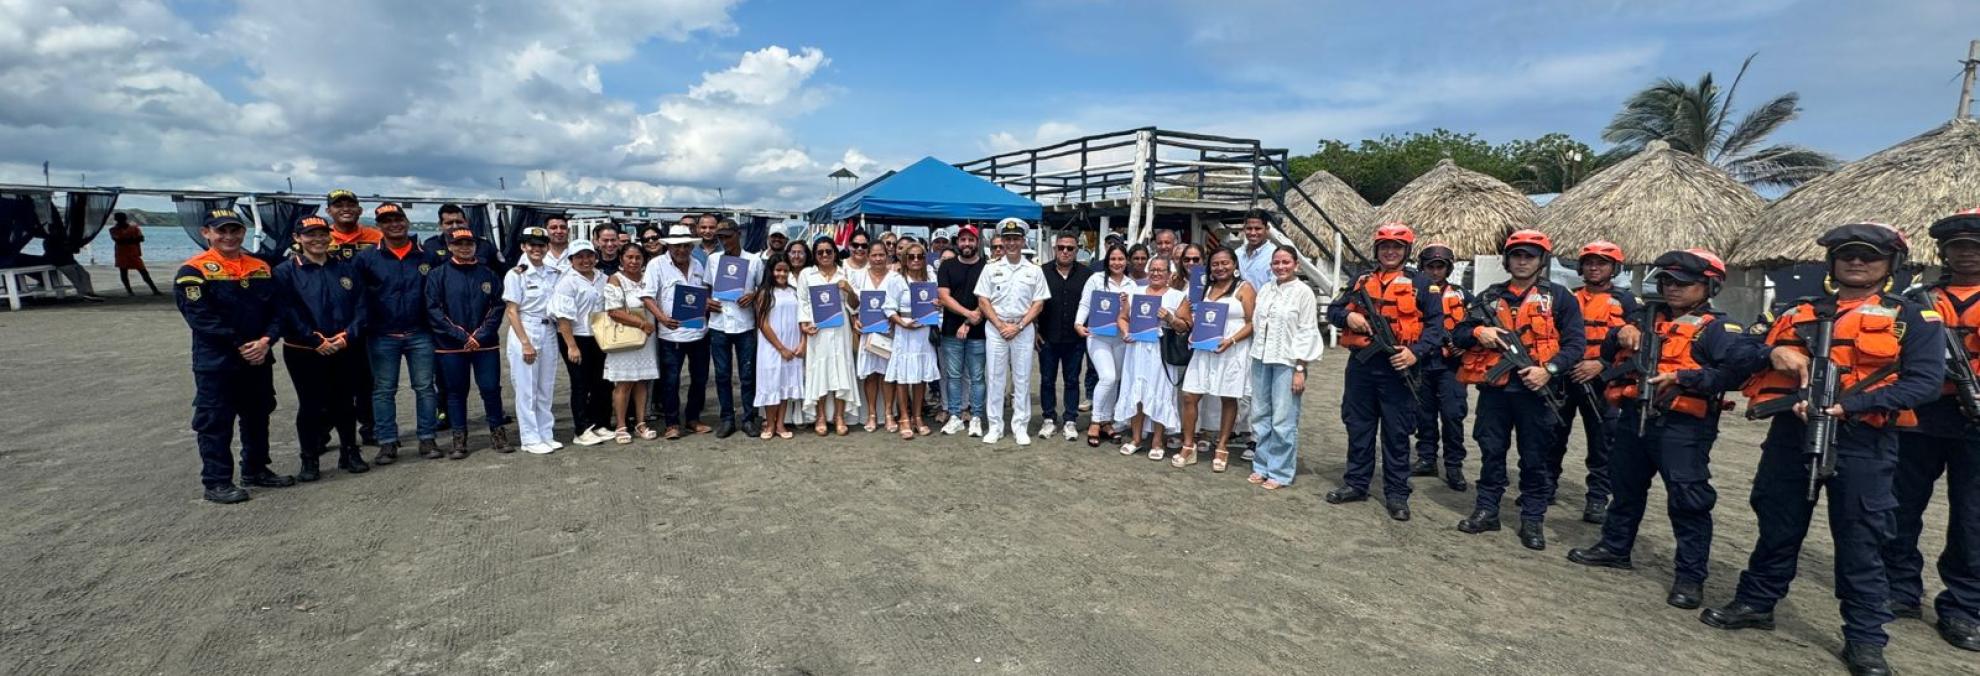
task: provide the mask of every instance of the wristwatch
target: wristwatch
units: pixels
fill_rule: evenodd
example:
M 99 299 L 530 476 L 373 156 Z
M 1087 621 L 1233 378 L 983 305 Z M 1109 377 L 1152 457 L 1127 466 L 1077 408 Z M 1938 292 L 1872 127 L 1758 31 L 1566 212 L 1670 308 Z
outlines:
M 1299 364 L 1294 366 L 1294 372 L 1302 374 L 1306 373 L 1306 368 L 1305 364 Z
M 1559 369 L 1556 364 L 1550 362 L 1545 365 L 1545 369 L 1550 376 L 1558 375 Z

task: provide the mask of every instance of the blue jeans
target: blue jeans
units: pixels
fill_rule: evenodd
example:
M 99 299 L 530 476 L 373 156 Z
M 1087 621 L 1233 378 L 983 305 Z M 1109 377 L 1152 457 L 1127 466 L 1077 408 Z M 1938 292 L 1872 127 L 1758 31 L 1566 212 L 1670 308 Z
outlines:
M 709 340 L 705 337 L 700 340 L 682 343 L 660 340 L 661 372 L 659 382 L 659 414 L 662 422 L 670 427 L 698 421 L 705 406 L 709 361 Z M 689 384 L 685 409 L 682 408 L 680 371 L 685 364 L 689 372 Z
M 1054 390 L 1055 379 L 1062 380 L 1062 389 L 1065 401 L 1064 419 L 1076 419 L 1080 394 L 1083 387 L 1081 380 L 1081 363 L 1086 350 L 1085 340 L 1068 343 L 1043 342 L 1038 350 L 1041 373 L 1043 377 L 1040 386 L 1040 398 L 1043 417 L 1048 420 L 1060 420 L 1057 394 Z
M 1293 368 L 1287 365 L 1268 364 L 1254 359 L 1251 368 L 1252 399 L 1249 419 L 1256 446 L 1253 465 L 1256 472 L 1283 485 L 1292 484 L 1297 471 L 1297 436 L 1300 412 L 1300 396 L 1292 392 Z
M 709 335 L 716 386 L 722 421 L 734 423 L 748 422 L 755 417 L 755 386 L 757 335 L 755 331 L 732 334 L 711 330 Z M 731 387 L 732 375 L 740 382 L 741 405 L 739 415 Z
M 467 403 L 471 378 L 481 397 L 488 427 L 492 430 L 501 427 L 505 416 L 501 393 L 501 351 L 492 349 L 467 352 L 453 352 L 439 355 L 440 368 L 447 385 L 447 398 L 448 416 L 453 423 L 456 436 L 467 432 Z
M 436 438 L 438 399 L 436 392 L 434 348 L 430 333 L 416 332 L 403 336 L 377 335 L 371 337 L 367 345 L 372 376 L 372 404 L 377 438 L 380 443 L 396 443 L 399 439 L 396 403 L 402 357 L 406 365 L 415 399 L 416 433 L 419 440 L 431 440 Z
M 987 395 L 987 388 L 984 371 L 987 363 L 987 352 L 984 340 L 968 340 L 945 336 L 941 339 L 944 403 L 948 413 L 953 417 L 966 410 L 979 417 L 984 414 Z M 969 388 L 966 394 L 963 389 L 966 383 Z

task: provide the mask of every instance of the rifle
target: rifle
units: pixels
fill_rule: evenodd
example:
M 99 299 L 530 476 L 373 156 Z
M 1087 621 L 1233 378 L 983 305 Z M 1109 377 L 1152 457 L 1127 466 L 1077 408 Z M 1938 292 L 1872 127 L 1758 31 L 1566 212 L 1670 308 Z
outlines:
M 1826 299 L 1815 304 L 1816 317 L 1814 338 L 1810 344 L 1809 381 L 1806 413 L 1807 429 L 1804 446 L 1809 475 L 1807 497 L 1810 502 L 1818 501 L 1821 482 L 1835 475 L 1834 439 L 1837 429 L 1837 420 L 1828 413 L 1828 408 L 1839 400 L 1839 375 L 1830 358 L 1836 310 L 1833 300 Z
M 1973 329 L 1953 326 L 1948 324 L 1946 328 L 1946 352 L 1948 380 L 1953 384 L 1961 412 L 1970 421 L 1980 421 L 1980 381 L 1972 366 L 1972 358 L 1964 342 L 1966 337 Z M 1928 308 L 1933 306 L 1930 298 L 1921 299 Z
M 1364 362 L 1378 352 L 1387 358 L 1409 348 L 1400 344 L 1391 326 L 1368 295 L 1364 286 L 1358 283 L 1349 291 L 1348 300 L 1350 304 L 1361 308 L 1370 330 L 1371 348 L 1354 353 L 1353 360 Z M 1423 395 L 1420 375 L 1414 366 L 1401 371 L 1406 386 L 1411 390 L 1413 397 L 1420 399 Z
M 1496 312 L 1492 311 L 1485 297 L 1498 295 L 1498 287 L 1494 286 L 1485 293 L 1474 297 L 1470 303 L 1471 310 L 1485 326 L 1501 331 L 1501 360 L 1484 375 L 1485 382 L 1492 383 L 1503 377 L 1509 377 L 1519 371 L 1539 365 L 1515 333 L 1508 330 L 1502 325 Z M 1551 386 L 1541 388 L 1537 393 L 1546 401 L 1554 427 L 1565 426 L 1565 420 L 1560 412 L 1565 404 L 1560 393 Z
M 1657 373 L 1657 366 L 1660 361 L 1664 338 L 1656 329 L 1657 312 L 1664 305 L 1661 298 L 1646 296 L 1643 300 L 1642 315 L 1638 320 L 1636 327 L 1639 333 L 1638 346 L 1629 359 L 1606 370 L 1602 377 L 1607 380 L 1633 375 L 1637 378 L 1638 392 L 1636 398 L 1639 404 L 1638 437 L 1645 436 L 1650 419 L 1661 417 L 1661 410 L 1656 407 L 1661 402 L 1663 395 L 1659 388 L 1649 382 Z

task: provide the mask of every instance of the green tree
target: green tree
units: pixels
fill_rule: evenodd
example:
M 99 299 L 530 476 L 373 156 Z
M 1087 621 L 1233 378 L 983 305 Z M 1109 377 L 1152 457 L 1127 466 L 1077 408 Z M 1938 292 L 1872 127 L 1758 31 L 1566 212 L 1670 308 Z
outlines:
M 1354 146 L 1338 140 L 1321 140 L 1313 154 L 1293 157 L 1289 163 L 1298 181 L 1321 169 L 1333 173 L 1372 204 L 1382 204 L 1405 185 L 1432 169 L 1440 159 L 1449 158 L 1458 166 L 1492 176 L 1528 193 L 1562 192 L 1606 165 L 1606 158 L 1593 151 L 1588 145 L 1558 132 L 1530 140 L 1515 140 L 1496 146 L 1472 134 L 1440 129 L 1364 140 Z
M 1753 186 L 1794 186 L 1833 171 L 1840 163 L 1828 154 L 1792 144 L 1762 145 L 1766 138 L 1799 115 L 1798 94 L 1793 91 L 1773 98 L 1730 125 L 1737 88 L 1755 55 L 1747 57 L 1730 87 L 1721 91 L 1708 71 L 1693 85 L 1667 77 L 1630 97 L 1602 134 L 1604 140 L 1616 145 L 1613 155 L 1621 157 L 1632 155 L 1654 140 L 1665 140 L 1673 149 L 1694 154 L 1724 169 L 1737 179 Z

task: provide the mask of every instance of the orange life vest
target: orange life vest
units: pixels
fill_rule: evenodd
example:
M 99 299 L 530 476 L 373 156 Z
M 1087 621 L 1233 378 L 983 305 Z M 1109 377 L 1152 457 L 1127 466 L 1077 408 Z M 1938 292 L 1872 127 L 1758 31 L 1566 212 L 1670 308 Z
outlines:
M 1656 367 L 1658 374 L 1672 373 L 1703 368 L 1695 359 L 1692 349 L 1699 336 L 1716 319 L 1712 314 L 1692 313 L 1673 319 L 1657 321 L 1656 330 L 1662 337 L 1662 347 Z M 1721 406 L 1717 395 L 1710 399 L 1696 393 L 1679 390 L 1674 398 L 1668 398 L 1667 409 L 1701 418 Z M 1640 393 L 1640 373 L 1608 383 L 1605 394 L 1611 406 L 1620 406 L 1623 401 L 1637 398 Z M 1624 364 L 1635 354 L 1635 350 L 1621 350 L 1613 363 Z
M 1519 340 L 1527 349 L 1536 363 L 1545 364 L 1560 352 L 1560 333 L 1553 317 L 1553 300 L 1548 285 L 1542 282 L 1537 284 L 1521 299 L 1518 308 L 1510 308 L 1503 297 L 1505 285 L 1494 285 L 1486 290 L 1488 307 L 1498 315 L 1498 324 L 1515 333 Z M 1502 387 L 1510 380 L 1510 374 L 1503 376 L 1496 382 L 1487 383 L 1486 375 L 1502 358 L 1497 350 L 1481 347 L 1474 347 L 1466 350 L 1461 359 L 1457 379 L 1461 384 L 1485 384 Z M 1486 328 L 1481 325 L 1477 330 Z
M 1444 317 L 1443 323 L 1447 336 L 1453 332 L 1466 315 L 1466 299 L 1461 287 L 1446 282 L 1439 284 L 1431 284 L 1429 290 L 1434 294 L 1440 294 Z M 1456 355 L 1457 351 L 1450 345 L 1448 338 L 1442 350 L 1442 356 L 1448 358 Z
M 1872 303 L 1869 299 L 1839 303 L 1833 329 L 1830 359 L 1837 373 L 1840 387 L 1846 389 L 1897 363 L 1901 351 L 1898 318 L 1903 304 L 1895 297 L 1879 293 Z M 1767 335 L 1766 344 L 1771 347 L 1786 347 L 1807 354 L 1809 347 L 1800 332 L 1804 328 L 1812 331 L 1817 317 L 1810 301 L 1801 301 L 1778 319 Z M 1798 375 L 1768 368 L 1750 379 L 1742 390 L 1752 405 L 1795 394 L 1801 390 Z M 1916 419 L 1912 411 L 1904 410 L 1893 416 L 1886 412 L 1852 413 L 1850 417 L 1871 427 L 1884 428 L 1894 423 L 1899 427 L 1915 427 Z M 1865 392 L 1886 387 L 1897 380 L 1899 374 L 1893 369 L 1877 381 L 1861 388 Z
M 1623 306 L 1613 293 L 1606 291 L 1595 291 L 1583 287 L 1574 291 L 1584 319 L 1584 332 L 1587 342 L 1582 359 L 1587 360 L 1599 359 L 1601 347 L 1611 332 L 1627 323 Z
M 1980 288 L 1935 286 L 1925 290 L 1932 307 L 1941 317 L 1945 323 L 1946 330 L 1957 332 L 1962 338 L 1976 370 L 1980 370 L 1980 336 L 1976 336 L 1976 329 L 1980 329 Z M 1954 387 L 1949 380 L 1944 387 L 1943 394 L 1955 394 Z M 1963 299 L 1956 296 L 1957 291 L 1967 294 Z
M 1399 343 L 1406 345 L 1418 341 L 1423 329 L 1423 314 L 1417 303 L 1417 290 L 1413 279 L 1401 271 L 1391 273 L 1373 273 L 1364 275 L 1355 281 L 1366 293 L 1368 298 L 1378 306 L 1380 317 L 1389 322 Z M 1341 346 L 1352 350 L 1367 347 L 1373 343 L 1368 335 L 1348 331 L 1339 340 Z M 1361 308 L 1358 303 L 1349 303 L 1349 310 L 1363 313 L 1371 321 L 1376 320 L 1368 308 Z

